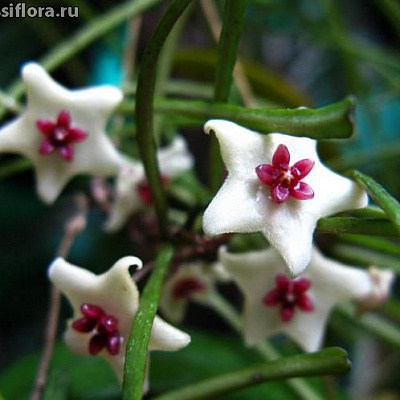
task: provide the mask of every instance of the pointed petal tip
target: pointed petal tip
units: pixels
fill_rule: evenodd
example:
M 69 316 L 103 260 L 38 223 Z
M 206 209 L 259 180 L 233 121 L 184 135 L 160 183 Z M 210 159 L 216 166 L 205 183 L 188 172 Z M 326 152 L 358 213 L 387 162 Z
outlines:
M 26 63 L 22 66 L 22 76 L 24 80 L 36 77 L 40 75 L 46 74 L 47 76 L 47 73 L 43 67 L 39 64 L 35 62 L 31 61 Z
M 218 119 L 214 119 L 206 122 L 204 126 L 204 132 L 207 134 L 217 134 L 221 128 L 226 128 L 231 127 L 235 125 L 237 125 L 232 122 L 227 120 Z
M 57 275 L 57 271 L 61 268 L 69 264 L 65 261 L 65 259 L 61 257 L 56 257 L 49 266 L 48 269 L 48 276 L 51 281 L 53 281 L 53 278 Z
M 143 266 L 143 265 L 142 261 L 138 258 L 134 256 L 128 256 L 124 257 L 119 260 L 114 264 L 113 269 L 124 269 L 124 270 L 128 269 L 133 266 L 138 270 L 140 270 Z

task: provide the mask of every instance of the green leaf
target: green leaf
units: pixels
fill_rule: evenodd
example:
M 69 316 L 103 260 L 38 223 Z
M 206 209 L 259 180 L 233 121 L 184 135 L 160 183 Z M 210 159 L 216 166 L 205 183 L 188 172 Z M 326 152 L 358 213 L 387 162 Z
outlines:
M 218 334 L 211 332 L 202 332 L 189 330 L 192 340 L 190 345 L 178 352 L 155 352 L 151 354 L 150 385 L 151 394 L 157 394 L 201 380 L 216 376 L 220 374 L 234 371 L 261 361 L 260 355 L 253 349 L 244 347 L 242 340 L 235 336 L 227 334 Z M 271 399 L 295 400 L 301 398 L 286 384 L 289 382 L 270 382 L 268 386 L 268 393 Z M 258 386 L 246 389 L 236 394 L 228 394 L 223 400 L 251 400 L 265 398 L 265 387 Z M 322 389 L 318 378 L 302 378 L 319 394 Z M 213 358 L 210 363 L 210 353 Z
M 329 218 L 323 218 L 318 221 L 317 228 L 318 233 L 333 234 L 359 234 L 379 236 L 395 237 L 398 235 L 396 230 L 390 222 L 391 221 L 380 219 L 365 219 L 349 217 L 333 217 Z
M 348 98 L 343 101 L 319 108 L 313 109 L 307 108 L 281 109 L 248 108 L 227 104 L 215 104 L 198 100 L 178 100 L 174 99 L 156 100 L 154 106 L 156 112 L 189 117 L 194 118 L 200 125 L 212 118 L 218 118 L 227 119 L 262 133 L 281 132 L 295 136 L 308 137 L 315 139 L 338 139 L 349 138 L 353 133 L 354 128 L 353 123 L 355 102 L 353 98 Z M 118 109 L 123 113 L 132 113 L 135 107 L 133 102 L 125 102 Z
M 214 99 L 215 103 L 228 103 L 233 77 L 233 70 L 236 62 L 239 42 L 242 32 L 246 8 L 246 0 L 238 0 L 234 1 L 226 1 L 224 6 L 222 27 L 218 47 L 214 92 Z M 210 157 L 209 180 L 211 189 L 215 192 L 220 185 L 223 175 L 223 164 L 219 149 L 219 145 L 215 136 L 211 137 Z
M 117 380 L 110 366 L 102 358 L 89 356 L 85 357 L 74 355 L 64 344 L 58 344 L 54 350 L 51 366 L 50 378 L 55 374 L 56 379 L 68 380 L 68 400 L 103 399 L 110 395 L 120 395 L 120 390 Z M 0 390 L 6 400 L 26 400 L 31 392 L 40 358 L 40 353 L 37 352 L 19 360 L 4 371 L 0 377 Z M 62 378 L 60 377 L 56 378 L 57 374 L 62 374 Z
M 350 367 L 350 363 L 344 350 L 337 348 L 328 348 L 317 353 L 297 355 L 266 363 L 253 366 L 239 371 L 226 374 L 193 384 L 157 397 L 153 400 L 204 400 L 214 398 L 224 394 L 273 380 L 277 380 L 303 376 L 310 376 L 332 374 L 341 374 L 349 371 Z
M 355 311 L 351 304 L 341 305 L 339 309 L 344 316 L 352 321 L 360 328 L 364 330 L 369 332 L 390 346 L 394 347 L 400 351 L 400 327 L 381 317 L 375 314 L 369 313 L 362 315 L 359 319 L 354 320 Z
M 376 204 L 380 206 L 385 212 L 389 218 L 395 226 L 398 232 L 400 233 L 400 205 L 398 201 L 392 196 L 379 184 L 373 179 L 365 175 L 358 171 L 352 171 L 348 174 L 364 187 Z
M 153 321 L 157 311 L 161 288 L 173 255 L 173 250 L 172 246 L 165 246 L 160 251 L 155 263 L 153 273 L 144 290 L 138 311 L 133 322 L 130 336 L 127 345 L 123 385 L 123 400 L 140 400 L 142 397 L 143 384 L 145 376 L 148 349 Z

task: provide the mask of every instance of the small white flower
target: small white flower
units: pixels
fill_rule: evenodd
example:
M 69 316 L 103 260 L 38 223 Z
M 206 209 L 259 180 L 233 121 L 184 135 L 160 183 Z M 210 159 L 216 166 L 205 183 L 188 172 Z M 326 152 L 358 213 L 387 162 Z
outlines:
M 226 120 L 211 120 L 205 124 L 205 133 L 214 133 L 219 141 L 221 154 L 229 174 L 223 185 L 205 212 L 203 219 L 203 227 L 206 234 L 213 235 L 235 232 L 241 233 L 262 232 L 269 242 L 281 253 L 292 275 L 300 274 L 310 261 L 313 235 L 318 219 L 343 211 L 366 206 L 368 201 L 365 191 L 354 182 L 331 171 L 320 162 L 316 150 L 316 141 L 308 138 L 300 138 L 276 133 L 267 135 L 261 135 Z
M 40 65 L 30 62 L 23 67 L 22 73 L 27 95 L 27 107 L 20 117 L 3 127 L 0 131 L 0 152 L 8 152 L 21 154 L 30 159 L 36 169 L 37 190 L 41 200 L 52 204 L 69 180 L 75 175 L 84 173 L 105 176 L 117 174 L 122 159 L 106 135 L 104 129 L 108 117 L 122 99 L 122 93 L 119 89 L 109 86 L 77 90 L 68 90 L 54 81 Z
M 139 295 L 138 290 L 130 275 L 129 270 L 130 266 L 142 267 L 142 262 L 138 258 L 129 256 L 121 259 L 108 271 L 100 275 L 96 275 L 89 271 L 73 265 L 60 258 L 56 259 L 49 268 L 49 278 L 68 299 L 73 309 L 73 317 L 68 322 L 65 339 L 70 348 L 79 355 L 97 354 L 109 362 L 114 370 L 120 381 L 122 381 L 126 347 L 133 319 L 139 307 Z M 174 351 L 182 348 L 189 344 L 190 336 L 171 326 L 156 315 L 153 324 L 150 341 L 149 350 L 157 350 Z M 147 387 L 147 378 L 144 386 Z
M 116 191 L 115 200 L 111 207 L 111 213 L 106 225 L 106 230 L 110 232 L 116 231 L 124 226 L 130 216 L 142 209 L 152 201 L 151 191 L 146 180 L 144 168 L 142 162 L 126 161 L 120 170 L 116 183 Z M 193 158 L 187 148 L 186 143 L 182 137 L 176 137 L 170 145 L 159 151 L 157 156 L 163 181 L 165 183 L 178 176 L 183 172 L 189 170 L 193 165 Z
M 231 279 L 227 272 L 220 263 L 215 263 L 210 265 L 200 261 L 188 263 L 181 264 L 175 272 L 167 278 L 163 288 L 160 300 L 160 309 L 167 319 L 175 323 L 181 322 L 185 314 L 190 301 L 208 306 L 216 292 L 215 282 L 226 282 Z
M 286 270 L 285 262 L 275 248 L 271 247 L 266 250 L 237 254 L 228 253 L 226 248 L 221 248 L 219 256 L 221 262 L 231 274 L 244 294 L 244 334 L 247 345 L 253 345 L 265 338 L 278 333 L 285 333 L 307 351 L 316 351 L 321 345 L 328 317 L 330 312 L 334 306 L 343 301 L 351 299 L 367 299 L 376 293 L 379 279 L 373 279 L 368 271 L 346 266 L 323 256 L 314 246 L 311 261 L 306 271 L 299 278 L 292 280 L 284 275 Z M 375 272 L 387 282 L 388 271 L 379 271 Z M 386 294 L 379 290 L 382 297 L 387 298 L 390 284 L 386 284 Z

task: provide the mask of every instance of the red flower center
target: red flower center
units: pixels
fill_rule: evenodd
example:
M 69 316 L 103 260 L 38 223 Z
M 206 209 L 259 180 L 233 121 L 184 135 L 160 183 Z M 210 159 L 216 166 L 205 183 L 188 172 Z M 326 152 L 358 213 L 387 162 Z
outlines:
M 205 289 L 205 285 L 199 280 L 194 278 L 183 278 L 175 283 L 172 290 L 172 296 L 175 300 L 184 299 L 189 299 L 197 292 L 203 291 Z
M 290 159 L 290 154 L 288 149 L 285 145 L 280 144 L 274 154 L 272 160 L 272 164 L 262 164 L 256 167 L 256 173 L 261 182 L 271 187 L 271 197 L 274 203 L 280 204 L 287 200 L 289 195 L 298 200 L 307 200 L 314 198 L 314 192 L 310 186 L 301 180 L 307 176 L 314 166 L 314 161 L 309 159 L 304 159 L 297 162 L 291 167 L 289 167 Z
M 110 355 L 116 355 L 119 353 L 122 337 L 119 333 L 118 329 L 118 320 L 114 317 L 105 313 L 103 309 L 96 305 L 85 303 L 83 303 L 80 308 L 83 317 L 76 320 L 72 323 L 72 328 L 78 332 L 83 333 L 92 333 L 88 348 L 91 355 L 97 355 L 105 347 Z
M 69 162 L 73 159 L 74 153 L 73 143 L 82 142 L 87 138 L 88 132 L 78 128 L 71 127 L 71 116 L 69 112 L 65 110 L 61 110 L 58 115 L 56 122 L 40 119 L 36 121 L 36 125 L 40 132 L 46 137 L 41 143 L 39 149 L 40 154 L 45 155 L 52 153 L 56 151 L 65 161 Z
M 275 280 L 275 287 L 263 296 L 262 301 L 265 306 L 280 306 L 280 315 L 282 322 L 288 322 L 293 318 L 296 306 L 303 312 L 309 312 L 313 311 L 314 307 L 312 299 L 307 294 L 307 292 L 311 286 L 310 280 L 303 278 L 295 280 L 291 280 L 283 275 L 279 274 Z
M 143 180 L 138 184 L 136 188 L 140 198 L 144 204 L 148 205 L 152 204 L 153 200 L 153 197 L 150 186 L 146 180 Z M 164 187 L 168 185 L 169 181 L 168 177 L 162 174 L 161 179 L 162 183 Z

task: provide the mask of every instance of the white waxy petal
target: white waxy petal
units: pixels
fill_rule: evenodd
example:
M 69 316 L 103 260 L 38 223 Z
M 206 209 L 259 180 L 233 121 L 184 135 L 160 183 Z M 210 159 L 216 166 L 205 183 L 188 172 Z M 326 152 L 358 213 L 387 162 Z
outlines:
M 36 171 L 38 194 L 41 199 L 47 203 L 53 203 L 64 187 L 73 176 L 80 174 L 89 174 L 103 176 L 109 176 L 116 175 L 122 162 L 122 157 L 116 150 L 105 132 L 105 127 L 108 117 L 122 99 L 122 93 L 118 88 L 107 86 L 77 90 L 68 90 L 54 81 L 40 65 L 30 62 L 23 67 L 22 74 L 27 94 L 27 106 L 23 113 L 17 119 L 3 127 L 0 131 L 0 152 L 8 152 L 21 154 L 27 157 L 32 163 Z M 47 120 L 55 123 L 60 112 L 67 110 L 71 117 L 71 128 L 77 128 L 87 132 L 88 136 L 84 141 L 71 143 L 73 148 L 73 159 L 68 162 L 62 159 L 57 150 L 50 154 L 44 155 L 40 154 L 39 149 L 41 142 L 46 139 L 36 126 L 37 120 Z
M 291 275 L 296 276 L 304 270 L 310 261 L 313 235 L 317 222 L 320 218 L 342 211 L 367 206 L 368 200 L 366 192 L 354 182 L 335 173 L 327 168 L 320 162 L 316 149 L 316 141 L 308 138 L 301 138 L 275 133 L 261 135 L 226 120 L 211 120 L 205 124 L 205 133 L 215 133 L 220 144 L 221 154 L 228 171 L 228 176 L 221 188 L 204 213 L 203 226 L 205 233 L 211 235 L 239 232 L 239 233 L 262 232 L 269 242 L 277 248 L 286 262 Z M 282 204 L 275 204 L 271 198 L 271 187 L 263 183 L 259 180 L 255 170 L 260 164 L 272 164 L 273 156 L 280 144 L 286 146 L 290 154 L 290 167 L 300 160 L 309 159 L 314 162 L 314 167 L 301 181 L 310 186 L 314 192 L 314 199 L 300 200 L 290 197 Z
M 280 274 L 286 274 L 286 264 L 275 248 L 271 247 L 267 250 L 236 254 L 229 253 L 223 246 L 219 253 L 219 260 L 230 273 L 244 294 L 244 335 L 247 345 L 254 345 L 265 338 L 278 333 L 285 333 L 307 351 L 316 351 L 321 345 L 328 317 L 331 311 L 338 303 L 351 299 L 367 299 L 375 293 L 377 285 L 369 272 L 361 269 L 347 266 L 325 257 L 314 247 L 312 251 L 312 258 L 306 271 L 301 277 L 309 280 L 311 285 L 306 294 L 312 300 L 314 308 L 312 312 L 305 312 L 296 307 L 292 319 L 287 322 L 283 322 L 280 317 L 280 305 L 272 306 L 265 306 L 262 298 L 275 287 L 275 278 Z M 386 288 L 386 298 L 389 291 L 385 273 L 380 280 Z
M 122 381 L 126 347 L 134 317 L 139 307 L 139 295 L 136 285 L 131 277 L 130 268 L 134 267 L 138 269 L 142 268 L 142 261 L 136 257 L 128 256 L 117 261 L 112 268 L 103 274 L 97 275 L 89 271 L 73 265 L 58 257 L 51 265 L 49 269 L 49 278 L 59 290 L 66 295 L 73 308 L 74 314 L 67 324 L 67 329 L 64 337 L 67 343 L 76 354 L 89 354 L 89 341 L 93 336 L 93 332 L 83 333 L 75 331 L 72 326 L 72 322 L 83 317 L 80 307 L 84 303 L 100 307 L 106 314 L 111 315 L 118 320 L 117 329 L 122 338 L 120 350 L 117 355 L 110 355 L 105 348 L 98 352 L 100 356 L 110 363 L 121 383 Z M 171 351 L 180 349 L 190 343 L 190 336 L 178 330 L 156 316 L 154 322 L 149 345 L 149 350 L 153 349 Z
M 138 184 L 146 182 L 146 177 L 143 165 L 139 162 L 129 160 L 125 160 L 121 168 L 117 178 L 115 199 L 111 207 L 110 215 L 106 223 L 105 228 L 108 232 L 114 232 L 122 228 L 127 222 L 130 216 L 143 209 L 146 205 L 140 197 L 138 190 Z M 179 176 L 183 172 L 189 170 L 193 165 L 193 158 L 187 148 L 184 138 L 177 136 L 170 145 L 159 150 L 157 155 L 160 168 L 161 175 L 169 179 Z

